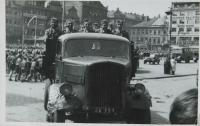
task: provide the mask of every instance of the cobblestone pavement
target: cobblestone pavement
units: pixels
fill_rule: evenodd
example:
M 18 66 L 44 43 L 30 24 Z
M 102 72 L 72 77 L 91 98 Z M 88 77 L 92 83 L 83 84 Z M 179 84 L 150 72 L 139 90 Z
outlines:
M 45 122 L 46 113 L 43 108 L 43 103 L 44 83 L 39 82 L 35 83 L 33 82 L 29 83 L 25 82 L 25 83 L 10 81 L 6 81 L 6 120 L 9 122 Z M 182 92 L 192 88 L 196 88 L 196 76 L 188 76 L 186 77 L 169 78 L 161 79 L 156 79 L 137 81 L 139 80 L 132 81 L 132 83 L 140 82 L 144 83 L 147 88 L 152 96 L 153 106 L 151 109 L 152 117 L 152 124 L 169 124 L 168 118 L 170 106 L 175 97 Z M 157 76 L 163 74 L 163 64 L 159 65 L 140 64 L 140 67 L 137 74 L 136 73 L 136 77 L 142 77 Z M 189 64 L 178 64 L 177 69 L 177 74 L 197 73 L 196 72 L 198 65 L 193 63 Z

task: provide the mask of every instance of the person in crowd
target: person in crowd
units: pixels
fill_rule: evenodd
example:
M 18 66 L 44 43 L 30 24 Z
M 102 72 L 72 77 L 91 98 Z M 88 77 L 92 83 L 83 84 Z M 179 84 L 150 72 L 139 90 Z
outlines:
M 10 54 L 9 67 L 9 81 L 12 81 L 12 76 L 15 70 L 15 57 L 14 53 L 12 53 Z
M 22 78 L 20 79 L 23 83 L 23 81 L 25 77 L 25 73 L 26 69 L 25 71 L 26 67 L 26 63 L 27 59 L 24 57 L 22 57 L 21 66 L 21 74 Z
M 95 33 L 99 33 L 100 32 L 99 29 L 100 31 L 98 24 L 99 23 L 93 23 L 92 26 L 92 28 Z
M 23 80 L 21 81 L 28 81 L 28 77 L 30 73 L 31 65 L 31 58 L 27 58 L 26 64 L 25 67 L 25 76 Z
M 16 81 L 20 80 L 21 72 L 21 67 L 20 69 L 21 65 L 21 61 L 22 61 L 21 57 L 22 59 L 21 54 L 18 53 L 18 56 L 16 57 L 15 68 L 15 74 L 16 72 L 15 77 L 15 81 Z
M 65 21 L 64 27 L 63 34 L 72 33 L 76 32 L 75 28 L 74 30 L 74 25 L 72 21 L 70 20 L 66 20 L 66 23 Z
M 176 70 L 176 61 L 173 55 L 172 58 L 170 60 L 171 67 L 171 71 L 172 75 L 174 75 Z
M 111 21 L 108 25 L 108 28 L 111 32 L 113 35 L 115 32 L 114 25 Z
M 88 32 L 95 32 L 92 30 L 91 23 L 87 20 L 85 20 L 83 24 L 83 28 L 79 31 L 82 32 L 90 33 Z
M 30 73 L 28 77 L 28 81 L 31 81 L 33 77 L 35 79 L 35 83 L 37 81 L 36 78 L 36 59 L 32 59 L 31 64 Z
M 198 90 L 199 89 L 195 88 L 184 92 L 178 96 L 176 97 L 171 106 L 170 114 L 169 115 L 169 119 L 171 124 L 197 124 L 197 119 L 198 101 Z
M 49 73 L 54 73 L 51 68 L 53 64 L 55 61 L 56 53 L 56 49 L 58 42 L 58 37 L 63 33 L 59 30 L 58 26 L 58 22 L 57 18 L 51 18 L 50 24 L 50 28 L 48 28 L 45 32 L 45 36 L 46 50 L 45 61 L 44 59 L 45 65 L 44 64 L 45 68 L 45 72 L 46 78 L 49 78 L 50 80 L 54 79 L 49 76 Z
M 111 34 L 113 33 L 109 30 L 111 29 L 108 29 L 108 21 L 105 19 L 101 21 L 101 27 L 99 31 L 99 33 L 102 33 Z
M 128 32 L 127 33 L 124 29 L 123 31 L 123 21 L 119 20 L 117 22 L 117 28 L 115 30 L 114 34 L 117 35 L 127 38 L 129 40 L 130 40 Z

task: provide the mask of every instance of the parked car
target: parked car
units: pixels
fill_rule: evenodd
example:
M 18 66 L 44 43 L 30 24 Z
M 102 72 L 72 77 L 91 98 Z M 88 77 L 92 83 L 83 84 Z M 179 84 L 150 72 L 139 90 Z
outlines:
M 65 122 L 66 118 L 71 120 L 75 122 L 91 122 L 121 120 L 125 120 L 132 117 L 132 115 L 127 115 L 126 112 L 129 112 L 130 101 L 131 99 L 129 91 L 132 90 L 130 82 L 131 76 L 131 47 L 130 43 L 127 39 L 120 36 L 106 34 L 94 33 L 72 33 L 70 34 L 66 34 L 59 37 L 59 47 L 57 53 L 55 66 L 56 76 L 56 83 L 51 84 L 50 81 L 47 81 L 45 91 L 45 98 L 44 103 L 48 103 L 46 107 L 48 112 L 47 121 L 52 122 Z M 147 117 L 150 118 L 150 114 L 144 113 L 143 117 Z M 148 104 L 144 104 L 145 106 Z
M 160 59 L 158 55 L 150 55 L 150 57 L 149 57 L 144 60 L 144 64 L 148 63 L 151 64 L 155 64 L 155 63 L 159 64 L 160 63 Z

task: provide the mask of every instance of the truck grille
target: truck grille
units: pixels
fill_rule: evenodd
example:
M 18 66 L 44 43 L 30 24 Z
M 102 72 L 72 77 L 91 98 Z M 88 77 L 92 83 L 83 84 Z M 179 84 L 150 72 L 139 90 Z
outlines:
M 122 86 L 125 86 L 123 82 L 125 73 L 124 72 L 124 67 L 121 65 L 108 62 L 110 63 L 101 63 L 95 64 L 89 67 L 86 79 L 86 84 L 88 103 L 89 107 L 95 109 L 100 109 L 104 111 L 117 111 L 121 109 L 122 107 L 123 102 L 122 100 L 123 94 L 122 90 L 125 88 Z

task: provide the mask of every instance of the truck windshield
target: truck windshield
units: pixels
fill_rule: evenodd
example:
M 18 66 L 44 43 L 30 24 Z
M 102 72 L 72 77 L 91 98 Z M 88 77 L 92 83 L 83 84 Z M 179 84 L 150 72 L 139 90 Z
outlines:
M 129 57 L 129 48 L 128 43 L 121 41 L 103 40 L 69 40 L 65 45 L 64 58 L 71 57 L 75 57 L 82 56 L 80 57 L 87 56 L 101 56 L 117 58 L 124 58 L 128 59 Z

